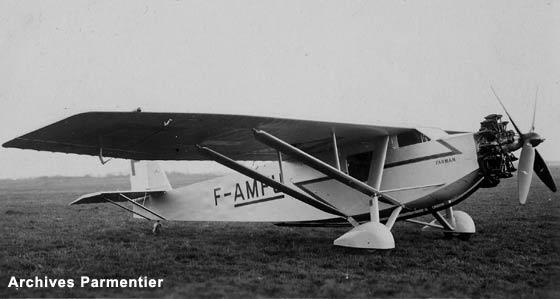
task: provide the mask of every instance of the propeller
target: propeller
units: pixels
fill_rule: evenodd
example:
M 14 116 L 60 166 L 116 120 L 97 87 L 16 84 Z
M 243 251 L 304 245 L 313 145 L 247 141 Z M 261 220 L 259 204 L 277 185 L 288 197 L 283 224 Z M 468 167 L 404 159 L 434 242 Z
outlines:
M 539 134 L 535 132 L 535 123 L 538 88 L 535 93 L 535 100 L 531 125 L 531 127 L 528 133 L 522 133 L 518 126 L 516 124 L 504 105 L 492 86 L 491 85 L 491 90 L 502 107 L 519 136 L 522 150 L 521 151 L 518 168 L 518 185 L 519 201 L 521 205 L 525 204 L 527 199 L 533 174 L 534 171 L 540 179 L 552 192 L 558 191 L 548 168 L 542 157 L 535 148 L 545 140 Z

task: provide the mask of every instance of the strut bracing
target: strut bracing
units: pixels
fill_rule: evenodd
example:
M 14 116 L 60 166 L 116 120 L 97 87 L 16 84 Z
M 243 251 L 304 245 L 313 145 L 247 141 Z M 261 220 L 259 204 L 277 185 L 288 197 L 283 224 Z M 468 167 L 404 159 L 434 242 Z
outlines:
M 207 147 L 197 145 L 197 148 L 200 153 L 205 155 L 217 162 L 240 173 L 259 181 L 286 194 L 301 201 L 311 205 L 323 211 L 336 215 L 344 217 L 349 217 L 332 206 L 316 200 L 284 184 L 274 180 L 251 169 L 246 167 L 227 157 Z
M 260 130 L 254 129 L 255 138 L 259 141 L 299 160 L 308 166 L 348 186 L 369 196 L 378 196 L 380 201 L 393 205 L 402 206 L 402 204 L 395 199 L 364 183 L 337 169 L 318 159 L 287 143 L 264 131 Z

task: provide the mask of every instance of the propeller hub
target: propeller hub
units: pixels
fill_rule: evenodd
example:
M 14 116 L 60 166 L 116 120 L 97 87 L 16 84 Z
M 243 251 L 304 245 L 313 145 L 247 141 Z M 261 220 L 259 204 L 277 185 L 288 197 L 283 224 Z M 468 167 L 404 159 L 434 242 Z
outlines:
M 522 140 L 529 143 L 534 147 L 535 147 L 542 143 L 545 139 L 541 137 L 538 133 L 534 132 L 530 132 L 522 135 Z
M 539 139 L 534 139 L 530 140 L 531 145 L 534 147 L 538 146 L 541 143 L 545 141 L 545 139 L 543 138 Z

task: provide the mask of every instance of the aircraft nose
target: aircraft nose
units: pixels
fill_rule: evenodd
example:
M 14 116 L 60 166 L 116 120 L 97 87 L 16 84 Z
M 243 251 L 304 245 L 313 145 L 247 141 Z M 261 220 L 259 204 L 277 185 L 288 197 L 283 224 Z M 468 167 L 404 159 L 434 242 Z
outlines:
M 529 132 L 531 133 L 524 134 L 523 139 L 527 141 L 534 147 L 535 147 L 542 143 L 545 139 L 541 137 L 538 133 L 534 132 Z

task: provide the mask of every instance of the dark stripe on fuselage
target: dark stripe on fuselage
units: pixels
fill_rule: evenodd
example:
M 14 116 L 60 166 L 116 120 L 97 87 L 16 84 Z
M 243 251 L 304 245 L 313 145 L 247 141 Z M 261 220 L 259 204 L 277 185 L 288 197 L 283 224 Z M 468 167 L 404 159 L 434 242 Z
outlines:
M 239 207 L 248 205 L 253 204 L 265 202 L 283 198 L 286 197 L 282 194 L 283 195 L 279 195 L 267 198 L 263 198 L 258 200 L 248 202 L 244 202 L 240 203 L 234 205 L 234 207 Z
M 424 161 L 429 160 L 441 158 L 455 155 L 462 154 L 462 152 L 448 143 L 442 140 L 435 140 L 450 150 L 449 152 L 431 155 L 416 158 L 405 160 L 385 164 L 384 169 L 388 168 L 405 165 Z

